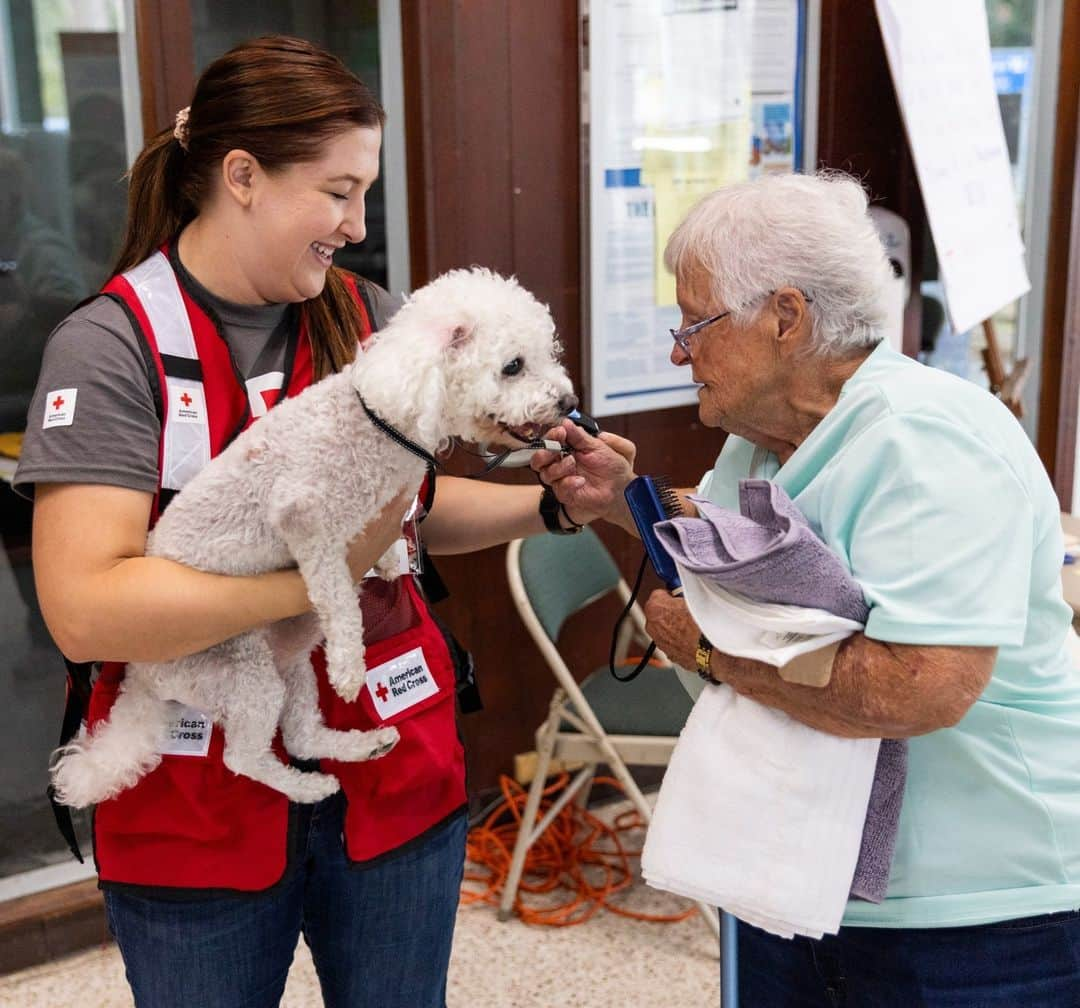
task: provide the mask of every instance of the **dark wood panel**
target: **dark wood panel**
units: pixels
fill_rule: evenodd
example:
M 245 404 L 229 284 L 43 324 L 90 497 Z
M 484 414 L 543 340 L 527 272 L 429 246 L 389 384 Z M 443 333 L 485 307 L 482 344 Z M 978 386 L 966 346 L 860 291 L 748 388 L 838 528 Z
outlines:
M 136 0 L 136 31 L 142 104 L 143 132 L 148 138 L 174 122 L 176 112 L 188 104 L 194 89 L 195 79 L 191 15 L 188 0 Z
M 1074 143 L 1073 180 L 1069 258 L 1064 283 L 1065 303 L 1063 307 L 1057 406 L 1057 435 L 1053 480 L 1062 511 L 1071 512 L 1074 491 L 1078 412 L 1080 408 L 1080 123 L 1078 123 Z M 1044 374 L 1053 382 L 1054 370 L 1044 345 Z M 1045 398 L 1039 409 L 1051 409 L 1051 404 Z
M 415 287 L 450 268 L 480 263 L 503 272 L 513 271 L 511 164 L 510 40 L 508 6 L 495 0 L 478 0 L 465 4 L 430 0 L 402 6 L 409 173 L 410 235 L 413 252 L 412 280 Z
M 1063 13 L 1053 155 L 1050 178 L 1051 192 L 1050 220 L 1057 223 L 1050 230 L 1047 252 L 1040 386 L 1038 427 L 1036 443 L 1041 458 L 1051 476 L 1063 510 L 1071 510 L 1075 462 L 1078 391 L 1080 387 L 1080 332 L 1077 327 L 1076 299 L 1080 284 L 1077 242 L 1080 167 L 1077 160 L 1080 153 L 1080 97 L 1080 4 L 1066 3 Z M 1065 314 L 1071 296 L 1071 314 Z
M 474 0 L 457 4 L 458 28 L 454 44 L 457 116 L 454 142 L 455 168 L 451 177 L 437 180 L 441 189 L 453 186 L 458 196 L 457 226 L 434 263 L 438 272 L 452 267 L 480 264 L 504 273 L 514 273 L 514 228 L 511 161 L 518 158 L 511 126 L 511 112 L 514 102 L 510 86 L 512 75 L 509 5 L 501 0 Z
M 408 207 L 409 211 L 410 286 L 414 288 L 423 284 L 432 274 L 430 264 L 434 258 L 433 245 L 435 233 L 431 189 L 435 175 L 434 162 L 435 144 L 431 134 L 431 97 L 434 91 L 432 79 L 439 50 L 431 44 L 428 21 L 419 3 L 404 3 L 401 9 L 401 21 Z
M 508 4 L 511 53 L 509 86 L 506 97 L 510 107 L 513 151 L 510 182 L 512 203 L 514 268 L 521 282 L 531 290 L 543 292 L 543 299 L 549 304 L 566 351 L 566 360 L 576 387 L 581 388 L 582 306 L 580 258 L 580 210 L 579 87 L 577 70 L 578 22 L 576 3 L 563 3 L 546 10 L 542 4 Z M 538 117 L 537 109 L 550 110 Z
M 904 351 L 913 356 L 920 346 L 922 308 L 919 284 L 923 274 L 923 247 L 926 234 L 925 212 L 873 4 L 857 0 L 822 0 L 820 63 L 818 166 L 846 171 L 862 179 L 873 201 L 902 215 L 911 229 L 912 272 L 911 295 L 904 315 Z
M 458 3 L 430 0 L 402 5 L 408 150 L 412 276 L 414 286 L 451 267 L 477 264 L 515 275 L 551 308 L 565 342 L 572 370 L 579 370 L 580 271 L 578 205 L 576 3 L 508 4 L 492 0 Z M 510 771 L 513 753 L 533 748 L 533 732 L 545 714 L 553 682 L 522 627 L 507 593 L 503 549 L 499 547 L 465 557 L 441 558 L 437 565 L 452 594 L 439 610 L 476 658 L 486 710 L 461 721 L 469 753 L 470 785 L 474 792 L 495 786 L 498 773 Z M 451 472 L 477 471 L 476 461 L 459 454 L 449 461 Z M 531 473 L 518 471 L 496 477 L 509 482 L 532 481 Z

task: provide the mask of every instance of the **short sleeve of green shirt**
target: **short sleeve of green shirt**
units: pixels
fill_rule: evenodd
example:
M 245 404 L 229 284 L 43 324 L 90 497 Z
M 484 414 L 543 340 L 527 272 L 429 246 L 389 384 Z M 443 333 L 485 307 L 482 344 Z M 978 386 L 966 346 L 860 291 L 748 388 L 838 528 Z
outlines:
M 854 577 L 862 586 L 871 608 L 865 632 L 868 637 L 897 643 L 984 646 L 1018 645 L 1023 642 L 1028 611 L 1033 545 L 1033 507 L 1026 490 L 1009 464 L 978 437 L 941 417 L 927 417 L 906 413 L 887 414 L 867 427 L 820 474 L 810 491 L 823 538 L 845 556 Z

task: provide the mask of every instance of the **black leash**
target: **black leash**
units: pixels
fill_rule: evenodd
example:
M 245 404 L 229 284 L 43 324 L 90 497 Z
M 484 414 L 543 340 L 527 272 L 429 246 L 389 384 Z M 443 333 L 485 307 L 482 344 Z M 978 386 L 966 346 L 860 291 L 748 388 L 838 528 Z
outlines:
M 444 622 L 429 609 L 430 614 L 444 637 L 455 672 L 456 693 L 461 713 L 468 714 L 483 710 L 483 704 L 478 688 L 473 657 L 459 642 Z M 414 442 L 380 417 L 369 408 L 361 395 L 357 393 L 361 405 L 366 415 L 379 430 L 400 446 L 425 461 L 430 477 L 434 478 L 436 469 L 443 468 L 433 455 Z M 422 588 L 429 602 L 439 602 L 450 594 L 433 565 L 421 539 L 421 548 L 423 557 L 422 568 L 419 576 Z
M 618 682 L 629 682 L 636 678 L 648 664 L 656 649 L 656 641 L 651 641 L 636 667 L 624 676 L 620 675 L 615 668 L 615 662 L 617 643 L 621 626 L 631 610 L 639 594 L 648 559 L 647 552 L 643 557 L 635 582 L 625 607 L 619 616 L 614 626 L 609 657 L 609 672 Z
M 442 468 L 440 464 L 432 454 L 403 434 L 372 411 L 368 406 L 361 395 L 357 392 L 358 399 L 366 415 L 379 430 L 400 446 L 425 461 L 429 471 L 433 476 L 436 469 Z

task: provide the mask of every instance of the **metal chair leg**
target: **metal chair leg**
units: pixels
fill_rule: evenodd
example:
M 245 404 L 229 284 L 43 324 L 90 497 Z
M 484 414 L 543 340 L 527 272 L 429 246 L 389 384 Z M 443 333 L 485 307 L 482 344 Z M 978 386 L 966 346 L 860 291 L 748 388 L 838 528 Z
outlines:
M 509 871 L 504 886 L 497 917 L 501 921 L 509 920 L 513 915 L 513 906 L 528 850 L 531 845 L 531 835 L 536 819 L 561 719 L 561 711 L 566 694 L 558 688 L 553 695 L 549 710 L 549 715 L 538 740 L 537 762 L 520 824 Z

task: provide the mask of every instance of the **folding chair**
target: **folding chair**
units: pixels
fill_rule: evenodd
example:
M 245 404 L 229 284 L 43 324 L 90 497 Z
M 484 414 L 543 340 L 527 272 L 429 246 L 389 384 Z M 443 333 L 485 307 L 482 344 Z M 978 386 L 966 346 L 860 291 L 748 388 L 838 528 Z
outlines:
M 527 852 L 569 801 L 585 802 L 598 762 L 606 762 L 646 824 L 651 818 L 651 808 L 630 773 L 627 765 L 666 766 L 693 704 L 671 669 L 646 666 L 637 678 L 627 683 L 617 682 L 605 665 L 591 674 L 579 685 L 555 646 L 566 618 L 615 591 L 625 607 L 631 593 L 607 549 L 589 528 L 574 537 L 542 535 L 509 543 L 507 554 L 507 574 L 513 600 L 524 623 L 554 675 L 557 683 L 547 718 L 537 731 L 537 760 L 498 913 L 499 920 L 510 919 Z M 538 824 L 537 815 L 549 766 L 554 758 L 585 764 Z M 633 639 L 647 643 L 644 616 L 635 603 L 616 648 L 616 660 L 623 661 Z M 715 909 L 698 904 L 713 933 L 720 933 Z

